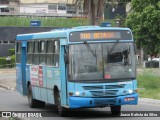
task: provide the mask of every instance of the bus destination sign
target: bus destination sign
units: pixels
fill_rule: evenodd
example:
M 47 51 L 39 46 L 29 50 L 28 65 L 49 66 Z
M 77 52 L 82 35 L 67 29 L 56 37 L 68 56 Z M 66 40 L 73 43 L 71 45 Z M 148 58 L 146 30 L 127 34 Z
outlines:
M 118 32 L 97 32 L 95 33 L 80 33 L 80 39 L 83 40 L 87 39 L 85 40 L 90 39 L 110 39 L 108 38 L 112 39 L 110 38 L 115 38 L 119 39 L 120 37 L 120 33 Z
M 103 40 L 132 40 L 131 34 L 130 31 L 126 30 L 121 31 L 123 30 L 116 31 L 118 30 L 114 31 L 86 31 L 80 32 L 82 31 L 74 32 L 70 33 L 70 42 L 74 42 L 87 41 Z

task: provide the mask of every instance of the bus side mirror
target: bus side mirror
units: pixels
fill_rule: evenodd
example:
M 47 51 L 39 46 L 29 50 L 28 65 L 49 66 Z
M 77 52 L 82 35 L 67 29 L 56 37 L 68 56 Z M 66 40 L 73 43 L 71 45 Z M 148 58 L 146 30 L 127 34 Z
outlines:
M 65 64 L 68 64 L 69 62 L 69 57 L 67 53 L 65 53 L 64 56 L 64 60 Z

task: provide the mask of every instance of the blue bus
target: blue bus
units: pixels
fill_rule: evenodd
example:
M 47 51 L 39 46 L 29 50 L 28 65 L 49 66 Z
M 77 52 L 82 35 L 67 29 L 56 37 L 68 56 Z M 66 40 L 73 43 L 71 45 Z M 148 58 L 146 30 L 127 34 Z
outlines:
M 55 104 L 60 115 L 60 116 L 64 116 L 67 109 L 85 108 L 100 107 L 110 107 L 112 114 L 117 115 L 121 114 L 121 105 L 136 105 L 138 102 L 138 95 L 136 75 L 136 63 L 135 56 L 136 52 L 132 33 L 130 29 L 128 28 L 101 27 L 97 26 L 82 26 L 69 29 L 54 30 L 46 32 L 26 34 L 17 35 L 16 40 L 16 85 L 17 91 L 23 95 L 28 97 L 28 101 L 31 108 L 38 107 L 44 107 L 46 102 L 47 103 Z

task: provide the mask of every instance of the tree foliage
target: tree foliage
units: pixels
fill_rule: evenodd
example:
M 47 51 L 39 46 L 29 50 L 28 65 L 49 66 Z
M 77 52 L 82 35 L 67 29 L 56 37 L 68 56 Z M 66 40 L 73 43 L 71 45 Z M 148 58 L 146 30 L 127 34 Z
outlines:
M 158 0 L 132 0 L 131 4 L 132 10 L 132 11 L 128 16 L 126 20 L 126 26 L 132 29 L 137 45 L 140 49 L 141 46 L 147 54 L 152 56 L 156 56 L 159 52 L 160 53 L 160 16 L 160 1 Z

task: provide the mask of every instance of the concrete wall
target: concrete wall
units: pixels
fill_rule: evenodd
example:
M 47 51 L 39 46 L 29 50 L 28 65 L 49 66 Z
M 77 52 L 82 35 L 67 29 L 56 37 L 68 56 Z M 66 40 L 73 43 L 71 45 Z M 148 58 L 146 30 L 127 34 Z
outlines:
M 71 4 L 75 1 L 73 0 L 20 0 L 21 5 L 22 4 L 33 3 L 66 3 Z
M 48 4 L 22 4 L 24 5 L 20 5 L 20 13 L 48 13 Z
M 56 27 L 0 27 L 0 42 L 3 43 L 1 42 L 6 42 L 11 41 L 9 42 L 14 42 L 15 39 L 17 34 L 22 34 L 33 33 L 44 32 L 49 31 L 53 29 L 56 29 Z
M 13 49 L 15 45 L 13 44 L 15 43 L 6 43 L 8 44 L 3 43 L 5 44 L 0 44 L 0 57 L 6 57 L 10 55 L 8 50 L 11 49 Z
M 58 10 L 58 6 L 61 5 L 59 6 L 63 6 L 67 7 L 66 4 L 41 4 L 35 3 L 37 4 L 21 4 L 20 7 L 20 13 L 51 13 L 66 14 L 67 13 L 67 9 L 63 10 Z M 57 6 L 57 9 L 55 10 L 49 10 L 48 7 L 49 5 L 53 5 Z
M 16 35 L 19 34 L 35 33 L 42 32 L 50 31 L 51 30 L 56 29 L 56 27 L 0 27 L 0 57 L 3 56 L 8 56 L 9 54 L 8 49 L 14 48 L 14 42 L 16 38 Z

